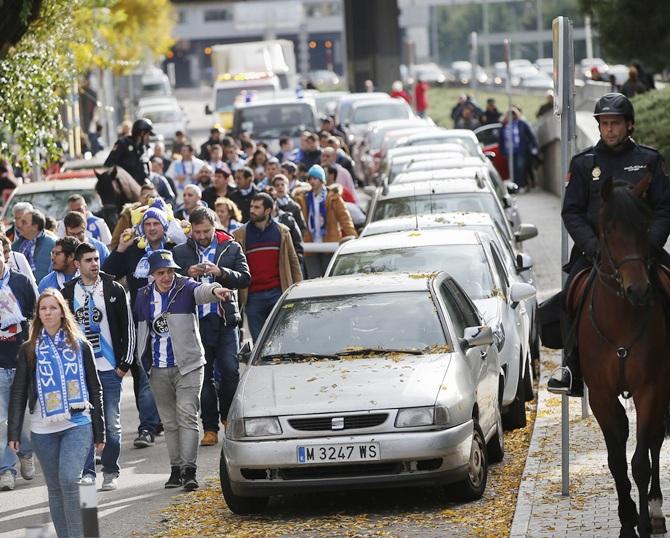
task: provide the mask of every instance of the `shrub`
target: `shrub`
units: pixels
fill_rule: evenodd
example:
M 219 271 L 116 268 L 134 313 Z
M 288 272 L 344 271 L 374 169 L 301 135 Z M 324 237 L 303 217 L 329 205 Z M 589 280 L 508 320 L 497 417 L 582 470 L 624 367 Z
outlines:
M 639 95 L 632 99 L 635 109 L 636 120 L 634 138 L 639 143 L 654 147 L 662 154 L 666 161 L 670 163 L 670 124 L 667 120 L 667 112 L 670 108 L 670 86 L 660 90 L 652 91 Z

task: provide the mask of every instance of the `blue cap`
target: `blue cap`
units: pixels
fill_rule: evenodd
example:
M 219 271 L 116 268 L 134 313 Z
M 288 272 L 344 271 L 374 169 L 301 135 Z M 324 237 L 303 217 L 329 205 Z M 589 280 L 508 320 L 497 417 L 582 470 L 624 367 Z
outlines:
M 164 249 L 160 249 L 151 253 L 148 259 L 149 265 L 149 274 L 153 274 L 156 270 L 164 268 L 169 268 L 180 269 L 180 266 L 175 263 L 172 254 L 169 250 Z
M 321 182 L 325 182 L 325 171 L 320 165 L 316 164 L 312 166 L 311 166 L 309 170 L 308 171 L 308 177 L 313 177 L 321 181 Z

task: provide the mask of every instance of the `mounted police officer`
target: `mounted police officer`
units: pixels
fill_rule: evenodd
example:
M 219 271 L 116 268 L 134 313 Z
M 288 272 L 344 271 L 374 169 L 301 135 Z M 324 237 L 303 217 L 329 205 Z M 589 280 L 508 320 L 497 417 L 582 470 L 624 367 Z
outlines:
M 569 274 L 565 286 L 566 291 L 576 275 L 585 269 L 591 268 L 598 256 L 599 240 L 597 229 L 601 199 L 600 188 L 602 182 L 606 177 L 636 185 L 650 171 L 652 178 L 647 194 L 647 199 L 653 211 L 652 223 L 649 231 L 650 241 L 656 252 L 656 261 L 670 267 L 670 255 L 663 248 L 670 233 L 670 181 L 666 173 L 663 158 L 655 149 L 638 144 L 631 138 L 634 128 L 634 107 L 627 97 L 619 93 L 609 93 L 599 99 L 595 107 L 594 115 L 599 125 L 600 139 L 596 145 L 575 156 L 570 165 L 562 211 L 562 217 L 567 230 L 574 242 L 569 262 L 562 268 Z M 570 330 L 564 342 L 564 365 L 553 374 L 548 383 L 548 391 L 581 397 L 583 389 L 574 330 Z M 567 326 L 572 326 L 575 320 L 568 319 Z
M 144 184 L 150 174 L 149 159 L 149 140 L 150 136 L 154 135 L 152 122 L 148 119 L 142 118 L 134 121 L 130 135 L 117 140 L 103 166 L 119 166 L 128 172 L 140 185 Z

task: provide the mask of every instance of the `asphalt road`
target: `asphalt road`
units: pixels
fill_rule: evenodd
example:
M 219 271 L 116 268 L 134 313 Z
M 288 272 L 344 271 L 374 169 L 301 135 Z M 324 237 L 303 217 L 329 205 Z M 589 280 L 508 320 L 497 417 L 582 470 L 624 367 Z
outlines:
M 160 512 L 169 507 L 181 490 L 164 490 L 163 485 L 169 474 L 169 463 L 164 438 L 159 437 L 154 447 L 136 450 L 132 445 L 138 422 L 133 395 L 132 380 L 128 377 L 124 382 L 122 401 L 122 423 L 124 434 L 121 453 L 121 472 L 118 491 L 98 493 L 100 529 L 103 537 L 145 535 L 161 521 Z M 540 238 L 527 242 L 526 251 L 534 257 L 539 296 L 544 297 L 560 286 L 560 236 L 559 199 L 549 194 L 538 192 L 518 197 L 518 202 L 523 221 L 536 223 L 540 231 Z M 26 526 L 48 522 L 48 498 L 42 475 L 38 468 L 37 476 L 31 483 L 18 478 L 14 492 L 0 492 L 0 536 L 13 537 L 24 536 Z M 190 120 L 189 134 L 194 143 L 201 143 L 206 139 L 212 119 L 204 115 L 204 92 L 189 91 L 177 93 Z M 198 460 L 199 479 L 218 476 L 219 446 L 201 448 Z M 281 500 L 281 510 L 307 514 L 319 510 L 318 503 L 303 498 Z M 348 503 L 346 496 L 322 497 L 331 505 L 339 502 Z M 98 478 L 98 486 L 102 479 L 101 473 Z M 381 506 L 375 506 L 382 513 Z

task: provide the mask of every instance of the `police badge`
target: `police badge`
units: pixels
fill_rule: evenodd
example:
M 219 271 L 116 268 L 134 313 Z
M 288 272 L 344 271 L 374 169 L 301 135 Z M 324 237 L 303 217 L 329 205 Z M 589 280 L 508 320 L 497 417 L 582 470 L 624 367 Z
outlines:
M 592 180 L 595 181 L 599 180 L 600 177 L 602 172 L 599 166 L 595 166 L 592 171 Z

